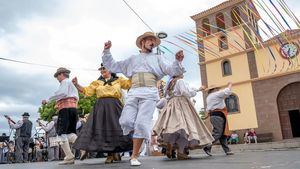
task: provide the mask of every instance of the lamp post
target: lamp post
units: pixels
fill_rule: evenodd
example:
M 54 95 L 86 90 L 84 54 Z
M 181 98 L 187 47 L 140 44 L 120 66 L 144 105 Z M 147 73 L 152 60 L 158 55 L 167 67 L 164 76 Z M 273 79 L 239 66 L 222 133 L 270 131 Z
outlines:
M 156 36 L 160 39 L 168 38 L 166 37 L 168 36 L 166 32 L 161 31 L 157 33 L 156 32 Z M 157 47 L 157 54 L 161 54 L 162 51 L 160 49 L 158 45 Z

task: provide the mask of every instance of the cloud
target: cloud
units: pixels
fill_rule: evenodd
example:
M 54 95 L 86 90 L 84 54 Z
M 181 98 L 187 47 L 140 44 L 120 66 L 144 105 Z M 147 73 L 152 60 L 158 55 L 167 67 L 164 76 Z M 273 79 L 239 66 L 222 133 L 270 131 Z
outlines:
M 0 28 L 0 35 L 6 33 L 11 33 L 17 31 L 19 29 L 16 24 L 19 20 L 27 19 L 36 15 L 41 16 L 48 16 L 48 17 L 53 14 L 54 14 L 53 9 L 55 9 L 57 14 L 59 8 L 58 4 L 58 0 L 38 0 L 40 1 L 32 0 L 12 0 L 8 1 L 0 1 L 0 21 L 1 19 Z

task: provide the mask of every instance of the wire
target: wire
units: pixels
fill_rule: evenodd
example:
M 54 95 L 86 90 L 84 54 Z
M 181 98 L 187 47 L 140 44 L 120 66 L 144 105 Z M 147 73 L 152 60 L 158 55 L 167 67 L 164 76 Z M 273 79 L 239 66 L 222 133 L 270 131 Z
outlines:
M 124 0 L 122 0 L 135 14 L 148 28 L 153 32 L 155 31 L 145 22 L 133 8 Z
M 0 57 L 0 61 L 1 60 L 12 62 L 24 64 L 38 66 L 53 68 L 58 68 L 59 66 L 50 65 L 35 63 L 22 61 L 11 59 Z M 68 67 L 68 68 L 73 69 L 79 69 L 87 71 L 99 71 L 95 69 L 83 68 L 72 68 Z

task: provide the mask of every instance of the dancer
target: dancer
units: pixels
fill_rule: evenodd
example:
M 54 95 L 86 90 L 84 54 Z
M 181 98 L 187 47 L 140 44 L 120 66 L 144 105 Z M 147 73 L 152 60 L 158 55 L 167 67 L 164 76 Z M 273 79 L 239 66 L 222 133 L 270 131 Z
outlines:
M 110 53 L 111 43 L 110 41 L 105 43 L 102 59 L 104 66 L 113 72 L 122 73 L 127 77 L 132 79 L 132 86 L 128 93 L 126 102 L 119 121 L 123 130 L 123 134 L 126 135 L 132 133 L 133 137 L 133 151 L 130 162 L 132 166 L 138 166 L 142 164 L 138 160 L 139 150 L 145 138 L 149 141 L 151 133 L 151 121 L 155 108 L 156 103 L 158 99 L 158 90 L 156 86 L 157 82 L 166 75 L 175 76 L 183 73 L 185 69 L 180 65 L 184 57 L 182 50 L 176 53 L 176 59 L 172 64 L 168 64 L 166 59 L 162 56 L 152 52 L 153 48 L 158 46 L 160 43 L 160 39 L 151 32 L 147 32 L 137 38 L 136 43 L 137 47 L 140 48 L 140 54 L 132 56 L 122 61 L 115 61 Z
M 105 163 L 111 163 L 114 161 L 120 161 L 121 159 L 119 152 L 123 152 L 128 151 L 132 149 L 132 139 L 128 136 L 124 136 L 120 125 L 119 120 L 123 106 L 121 102 L 122 94 L 122 89 L 129 89 L 131 85 L 131 81 L 121 77 L 119 77 L 115 74 L 110 72 L 101 64 L 101 67 L 99 69 L 101 73 L 99 80 L 94 81 L 87 87 L 81 87 L 78 83 L 76 76 L 73 80 L 73 82 L 79 91 L 87 96 L 97 95 L 97 100 L 94 106 L 93 111 L 89 116 L 87 123 L 83 127 L 73 147 L 81 150 L 85 150 L 81 157 L 82 161 L 86 156 L 87 152 L 97 152 L 108 153 Z
M 227 116 L 228 113 L 226 107 L 225 100 L 224 102 L 225 97 L 230 95 L 231 93 L 232 83 L 228 83 L 228 87 L 222 90 L 219 90 L 219 88 L 213 85 L 211 86 L 207 89 L 208 93 L 208 95 L 206 99 L 207 104 L 207 108 L 206 111 L 209 112 L 210 118 L 211 123 L 213 127 L 212 135 L 214 138 L 214 143 L 218 141 L 220 141 L 220 143 L 226 155 L 232 155 L 234 154 L 230 149 L 227 144 L 227 137 L 229 136 L 229 132 Z M 212 145 L 209 145 L 203 149 L 207 154 L 211 156 L 211 151 Z
M 59 82 L 60 84 L 58 91 L 56 91 L 54 96 L 50 97 L 49 101 L 53 100 L 57 101 L 55 106 L 58 110 L 58 117 L 56 129 L 57 135 L 57 141 L 61 146 L 65 154 L 64 160 L 58 164 L 62 165 L 69 164 L 74 164 L 74 156 L 71 151 L 69 143 L 74 143 L 77 137 L 76 132 L 76 125 L 78 117 L 77 112 L 77 103 L 79 99 L 78 92 L 76 88 L 69 78 L 69 75 L 71 71 L 65 68 L 61 67 L 62 68 L 58 68 L 54 76 Z M 44 99 L 41 103 L 45 104 L 48 102 Z
M 167 147 L 166 154 L 168 158 L 172 158 L 172 150 L 177 148 L 177 160 L 184 160 L 189 158 L 186 153 L 187 150 L 190 149 L 202 148 L 207 145 L 212 143 L 213 139 L 214 140 L 210 133 L 196 111 L 193 104 L 190 99 L 196 95 L 198 91 L 202 91 L 204 87 L 197 89 L 190 88 L 188 84 L 183 79 L 183 75 L 173 77 L 167 87 L 166 92 L 167 96 L 166 97 L 168 101 L 167 104 L 160 114 L 160 115 L 153 129 L 154 133 L 158 136 L 158 140 L 160 144 Z

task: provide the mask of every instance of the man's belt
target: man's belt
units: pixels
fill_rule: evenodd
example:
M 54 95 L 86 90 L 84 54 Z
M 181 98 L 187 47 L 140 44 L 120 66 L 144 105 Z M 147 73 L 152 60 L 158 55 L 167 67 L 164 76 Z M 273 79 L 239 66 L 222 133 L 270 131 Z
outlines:
M 155 75 L 151 73 L 143 72 L 139 72 L 141 73 L 137 73 L 133 75 L 131 79 L 132 83 L 132 88 L 145 87 L 156 87 L 157 85 L 157 79 Z
M 56 102 L 56 106 L 58 110 L 60 110 L 64 108 L 77 108 L 77 99 L 72 97 L 70 98 L 68 98 L 62 99 Z
M 225 117 L 224 113 L 220 110 L 214 110 L 209 112 L 210 116 L 218 116 L 224 118 L 225 118 Z

